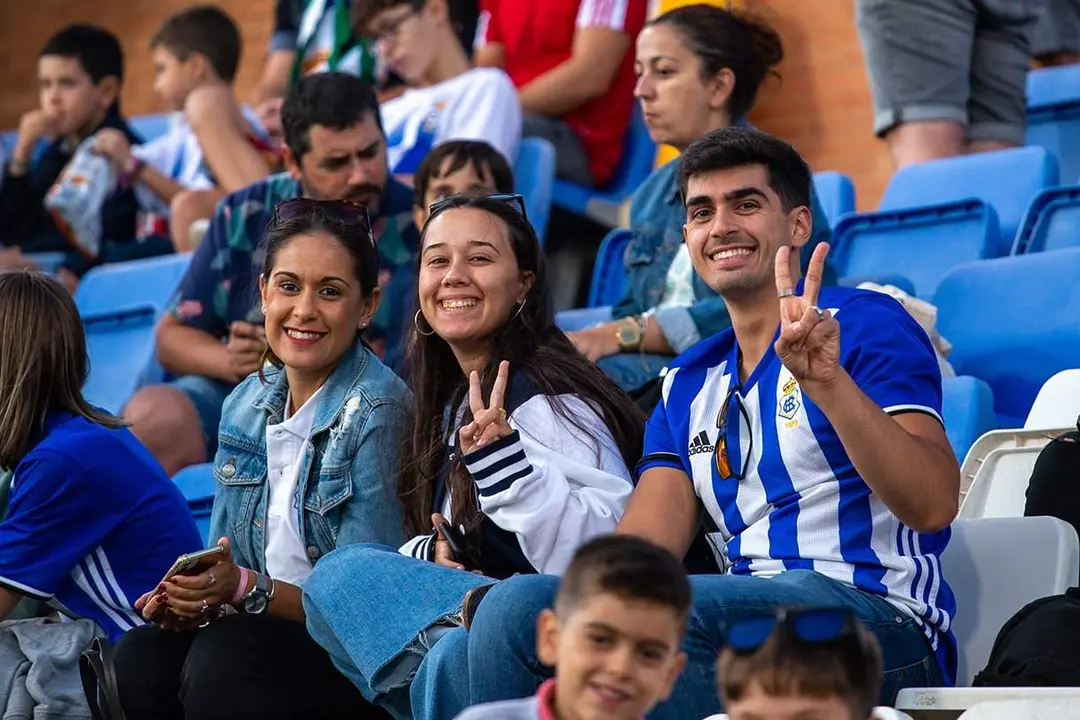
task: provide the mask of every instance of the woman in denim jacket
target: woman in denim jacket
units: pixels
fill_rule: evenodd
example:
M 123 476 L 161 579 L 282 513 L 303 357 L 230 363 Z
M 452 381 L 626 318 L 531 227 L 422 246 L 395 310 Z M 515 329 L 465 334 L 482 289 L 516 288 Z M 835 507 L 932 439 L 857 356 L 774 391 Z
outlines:
M 627 292 L 611 310 L 612 321 L 568 334 L 577 348 L 626 390 L 635 391 L 650 383 L 674 357 L 704 338 L 731 327 L 724 301 L 697 276 L 683 241 L 685 210 L 678 188 L 678 158 L 653 172 L 633 194 L 629 221 L 633 235 L 626 252 Z M 635 91 L 653 140 L 681 150 L 710 131 L 744 123 L 763 80 L 784 56 L 780 37 L 772 28 L 747 16 L 708 5 L 691 5 L 670 11 L 649 22 L 637 39 L 636 64 L 638 79 Z M 813 235 L 802 251 L 803 272 L 815 247 L 831 236 L 827 221 L 815 194 L 812 201 Z
M 210 535 L 226 548 L 227 558 L 187 576 L 177 576 L 152 589 L 135 604 L 155 626 L 139 628 L 126 636 L 117 648 L 117 668 L 123 707 L 129 720 L 144 718 L 268 718 L 381 716 L 334 667 L 328 655 L 307 635 L 301 589 L 317 561 L 333 549 L 352 543 L 399 544 L 403 539 L 403 518 L 394 480 L 400 444 L 410 425 L 411 396 L 404 383 L 379 361 L 359 337 L 379 305 L 378 257 L 365 208 L 358 205 L 298 199 L 281 202 L 267 231 L 265 271 L 260 278 L 270 368 L 246 379 L 230 395 L 224 406 L 214 469 L 217 485 Z

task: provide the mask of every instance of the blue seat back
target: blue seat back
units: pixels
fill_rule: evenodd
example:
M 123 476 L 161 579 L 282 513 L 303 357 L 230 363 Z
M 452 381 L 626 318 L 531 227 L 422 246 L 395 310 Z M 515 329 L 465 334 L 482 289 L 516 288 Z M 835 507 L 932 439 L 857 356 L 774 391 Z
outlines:
M 145 304 L 153 305 L 159 312 L 165 308 L 188 267 L 192 254 L 184 253 L 96 267 L 86 274 L 79 285 L 74 298 L 80 313 L 100 313 L 107 310 Z
M 1048 251 L 1080 246 L 1080 184 L 1047 189 L 1033 199 L 1013 246 L 1013 254 Z
M 1009 254 L 1028 203 L 1042 190 L 1058 184 L 1059 177 L 1056 159 L 1041 147 L 1023 147 L 926 162 L 902 168 L 892 177 L 878 209 L 888 210 L 921 206 L 973 198 L 984 200 L 997 212 L 1001 236 L 994 256 Z
M 989 386 L 982 380 L 969 376 L 957 376 L 943 379 L 942 387 L 943 391 L 942 413 L 946 431 L 951 445 L 959 461 L 963 461 L 969 449 L 980 436 L 996 427 L 993 405 L 993 394 Z
M 814 173 L 813 178 L 814 188 L 825 214 L 829 225 L 835 227 L 838 220 L 844 214 L 854 212 L 856 208 L 855 193 L 855 188 L 851 178 L 842 173 L 834 171 L 823 171 Z
M 993 391 L 995 409 L 1000 427 L 1021 427 L 1042 384 L 1055 373 L 1076 366 L 1080 351 L 1080 247 L 1048 253 L 1035 253 L 969 263 L 956 268 L 945 277 L 933 299 L 939 310 L 937 329 L 954 346 L 949 361 L 959 375 L 973 375 L 987 382 Z
M 945 274 L 955 265 L 969 261 L 994 256 L 998 237 L 998 223 L 993 209 L 978 199 L 914 209 L 853 214 L 842 217 L 833 232 L 834 253 L 832 261 L 840 277 L 872 278 L 888 275 L 905 277 L 919 298 L 931 298 Z
M 627 247 L 632 237 L 632 230 L 625 228 L 616 228 L 607 234 L 601 244 L 595 261 L 589 299 L 589 307 L 613 305 L 621 299 L 625 291 L 627 279 L 624 258 Z
M 556 159 L 554 147 L 548 140 L 540 138 L 523 138 L 520 144 L 517 158 L 514 164 L 514 174 L 516 189 L 524 197 L 527 213 L 541 243 L 543 244 L 550 215 L 555 174 Z
M 126 308 L 116 308 L 100 313 L 85 313 L 83 318 L 90 369 L 83 393 L 88 402 L 118 415 L 138 387 L 143 375 L 154 356 L 155 328 L 158 312 L 152 304 L 142 304 Z
M 188 466 L 173 476 L 173 481 L 182 492 L 194 517 L 197 528 L 208 544 L 217 540 L 208 538 L 211 513 L 215 489 L 215 481 L 213 473 L 213 465 L 209 463 Z
M 1071 183 L 1080 181 L 1080 143 L 1076 142 L 1080 135 L 1080 66 L 1073 65 L 1029 71 L 1027 78 L 1027 145 L 1041 146 L 1057 157 L 1062 182 Z

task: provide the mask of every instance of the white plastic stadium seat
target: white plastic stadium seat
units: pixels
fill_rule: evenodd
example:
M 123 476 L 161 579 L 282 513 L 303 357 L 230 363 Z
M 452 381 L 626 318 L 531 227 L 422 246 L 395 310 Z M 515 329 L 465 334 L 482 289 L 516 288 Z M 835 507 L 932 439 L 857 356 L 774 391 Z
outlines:
M 1044 383 L 1036 398 L 1025 422 L 1025 429 L 1043 429 L 1065 427 L 1075 427 L 1080 415 L 1080 369 L 1069 369 L 1056 373 Z

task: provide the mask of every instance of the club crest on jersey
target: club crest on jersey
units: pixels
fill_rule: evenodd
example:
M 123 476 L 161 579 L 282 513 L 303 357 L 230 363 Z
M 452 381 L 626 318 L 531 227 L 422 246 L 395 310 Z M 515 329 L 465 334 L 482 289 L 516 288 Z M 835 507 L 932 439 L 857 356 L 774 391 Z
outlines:
M 793 420 L 801 407 L 800 393 L 794 380 L 792 380 L 784 386 L 784 391 L 778 401 L 778 408 L 777 413 L 779 417 L 789 421 L 794 421 L 794 424 L 789 423 L 786 427 L 793 427 L 798 422 Z M 789 392 L 788 386 L 795 384 Z

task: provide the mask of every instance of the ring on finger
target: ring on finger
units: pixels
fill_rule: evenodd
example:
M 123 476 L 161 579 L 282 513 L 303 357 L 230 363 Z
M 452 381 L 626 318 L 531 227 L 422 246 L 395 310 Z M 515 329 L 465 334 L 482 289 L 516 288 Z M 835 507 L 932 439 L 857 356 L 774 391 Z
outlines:
M 793 296 L 796 294 L 794 288 L 785 288 L 777 290 L 777 294 L 779 298 L 783 298 Z
M 208 601 L 204 598 L 202 601 L 202 607 L 200 611 L 200 612 L 205 613 L 209 612 L 210 608 Z
M 505 420 L 507 416 L 507 412 L 506 412 L 505 408 L 500 407 L 498 410 L 500 417 Z
M 215 575 L 211 573 L 208 573 L 208 580 L 206 586 L 207 588 L 211 587 L 215 585 L 217 580 Z
M 814 306 L 810 306 L 810 310 L 814 312 L 817 317 L 817 321 L 821 321 L 823 318 L 824 320 L 825 312 L 819 307 L 815 305 Z

